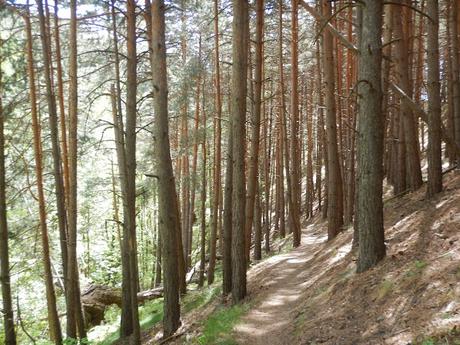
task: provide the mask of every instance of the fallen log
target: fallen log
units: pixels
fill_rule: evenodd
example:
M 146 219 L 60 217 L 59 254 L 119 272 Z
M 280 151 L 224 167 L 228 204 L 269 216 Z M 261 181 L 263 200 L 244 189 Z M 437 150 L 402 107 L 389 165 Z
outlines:
M 107 308 L 112 305 L 116 305 L 121 308 L 121 288 L 116 288 L 100 285 L 90 285 L 81 296 L 81 300 L 86 322 L 88 326 L 93 326 L 100 325 L 104 319 L 104 315 Z M 137 295 L 138 304 L 141 304 L 148 300 L 156 299 L 163 296 L 163 287 L 153 289 L 140 292 Z

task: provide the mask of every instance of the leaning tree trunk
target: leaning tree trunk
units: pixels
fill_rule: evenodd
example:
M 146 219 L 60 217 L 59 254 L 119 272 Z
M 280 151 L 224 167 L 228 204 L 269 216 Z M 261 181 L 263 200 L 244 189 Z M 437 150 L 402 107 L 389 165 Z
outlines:
M 176 227 L 179 222 L 177 199 L 170 152 L 168 114 L 168 93 L 166 59 L 165 32 L 165 5 L 163 0 L 153 0 L 151 8 L 152 17 L 151 22 L 151 52 L 152 78 L 155 119 L 154 129 L 156 170 L 159 181 L 159 207 L 160 229 L 162 245 L 164 280 L 164 312 L 163 325 L 165 338 L 173 334 L 180 325 L 180 313 L 179 296 L 180 284 L 179 279 L 177 249 L 178 243 Z
M 63 271 L 67 272 L 68 267 L 67 256 L 67 216 L 65 206 L 65 200 L 62 169 L 61 164 L 60 140 L 59 135 L 55 92 L 53 87 L 52 80 L 51 47 L 49 32 L 47 28 L 47 19 L 44 12 L 43 4 L 41 0 L 37 0 L 40 23 L 40 33 L 42 44 L 43 56 L 44 74 L 46 86 L 50 133 L 53 162 L 53 171 L 55 184 L 56 204 L 61 250 L 63 265 Z
M 359 57 L 359 64 L 358 81 L 365 81 L 358 84 L 359 114 L 358 155 L 358 185 L 357 224 L 359 232 L 359 252 L 357 266 L 357 271 L 362 272 L 377 264 L 385 255 L 382 190 L 383 172 L 383 146 L 384 134 L 382 106 L 381 77 L 382 47 L 381 41 L 383 1 L 365 0 L 363 6 L 363 28 L 360 43 L 361 53 Z
M 59 143 L 56 104 L 55 96 L 51 81 L 50 54 L 50 42 L 46 27 L 46 20 L 42 0 L 37 0 L 38 13 L 40 22 L 40 33 L 42 46 L 44 71 L 46 86 L 49 120 L 51 135 L 54 173 L 59 225 L 60 233 L 64 229 L 65 233 L 66 213 L 64 203 L 63 184 L 61 172 L 60 151 Z M 49 252 L 49 245 L 47 229 L 42 227 L 42 236 L 43 254 L 45 273 L 48 314 L 50 329 L 50 334 L 55 343 L 59 345 L 62 341 L 62 336 L 56 304 L 56 299 L 53 282 Z M 32 45 L 29 49 L 32 50 Z

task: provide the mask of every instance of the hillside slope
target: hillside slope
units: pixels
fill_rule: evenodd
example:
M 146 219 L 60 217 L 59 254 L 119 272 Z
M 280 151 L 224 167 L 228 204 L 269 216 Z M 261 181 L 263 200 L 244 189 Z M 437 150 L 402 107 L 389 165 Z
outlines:
M 425 187 L 414 193 L 388 199 L 385 203 L 385 234 L 387 246 L 387 257 L 376 267 L 364 273 L 356 274 L 356 254 L 351 247 L 353 231 L 351 226 L 332 241 L 326 242 L 327 225 L 319 217 L 306 224 L 302 236 L 302 245 L 284 254 L 272 256 L 252 267 L 248 273 L 248 295 L 243 305 L 237 309 L 238 319 L 225 316 L 225 305 L 230 305 L 230 300 L 218 298 L 182 316 L 183 326 L 169 342 L 174 344 L 309 345 L 419 345 L 460 344 L 460 171 L 452 171 L 444 176 L 444 191 L 430 201 L 425 198 Z M 144 334 L 144 344 L 157 344 L 162 333 L 159 325 Z M 214 337 L 207 337 L 205 332 L 217 324 L 208 322 L 216 312 L 222 316 L 220 330 L 215 332 Z M 431 335 L 443 335 L 444 342 L 435 342 L 436 338 Z
M 355 274 L 356 255 L 351 250 L 352 229 L 348 229 L 331 242 L 325 242 L 325 224 L 317 222 L 308 225 L 303 235 L 302 246 L 286 254 L 273 257 L 255 266 L 249 273 L 249 294 L 248 298 L 251 308 L 234 330 L 233 338 L 240 344 L 332 344 L 348 345 L 365 344 L 408 344 L 416 340 L 421 343 L 425 336 L 460 325 L 460 173 L 456 171 L 444 175 L 445 191 L 432 200 L 426 200 L 424 187 L 415 193 L 392 199 L 385 203 L 385 222 L 387 246 L 387 258 L 374 269 L 362 274 Z

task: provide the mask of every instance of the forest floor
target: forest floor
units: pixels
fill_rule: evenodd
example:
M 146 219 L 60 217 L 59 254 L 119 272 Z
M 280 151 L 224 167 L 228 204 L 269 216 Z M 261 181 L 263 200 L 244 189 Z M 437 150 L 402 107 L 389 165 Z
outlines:
M 441 344 L 460 344 L 460 172 L 452 171 L 444 176 L 444 191 L 431 200 L 426 199 L 424 186 L 419 191 L 396 198 L 390 198 L 385 203 L 385 233 L 387 248 L 387 257 L 375 268 L 360 274 L 355 274 L 356 254 L 351 248 L 352 228 L 348 228 L 332 241 L 326 242 L 326 225 L 319 217 L 306 224 L 303 233 L 301 246 L 285 254 L 273 256 L 252 267 L 248 273 L 248 296 L 245 303 L 248 307 L 232 330 L 226 336 L 231 342 L 211 342 L 216 344 L 279 345 L 310 344 L 346 345 L 409 344 L 437 344 L 436 339 L 447 340 Z M 216 308 L 216 302 L 192 316 L 192 324 L 175 343 L 193 343 L 202 331 L 202 323 L 212 308 Z

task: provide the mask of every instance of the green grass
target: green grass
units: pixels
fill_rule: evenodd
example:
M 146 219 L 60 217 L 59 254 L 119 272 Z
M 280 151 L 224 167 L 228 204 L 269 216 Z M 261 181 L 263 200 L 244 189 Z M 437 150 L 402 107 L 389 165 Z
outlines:
M 377 292 L 377 300 L 380 300 L 384 298 L 388 295 L 390 294 L 393 289 L 394 285 L 392 281 L 386 280 L 379 285 Z
M 406 272 L 405 277 L 408 278 L 415 278 L 419 276 L 428 265 L 429 264 L 422 260 L 415 260 L 410 270 Z
M 163 298 L 161 298 L 156 300 L 149 304 L 145 304 L 139 308 L 139 317 L 141 329 L 144 330 L 149 328 L 153 326 L 159 322 L 163 319 Z
M 328 290 L 329 287 L 325 284 L 315 289 L 314 295 L 315 297 L 324 293 Z
M 299 335 L 302 330 L 302 327 L 306 320 L 307 315 L 306 310 L 304 310 L 297 315 L 294 321 L 294 331 L 296 335 Z
M 460 280 L 460 265 L 455 271 L 455 276 L 457 280 Z
M 249 308 L 249 304 L 240 304 L 228 308 L 220 305 L 203 323 L 203 334 L 197 339 L 192 340 L 194 344 L 207 345 L 235 345 L 236 343 L 232 338 L 231 333 L 234 326 L 239 320 L 241 316 L 247 312 Z M 222 294 L 222 267 L 218 265 L 215 272 L 215 281 L 213 285 L 200 288 L 195 284 L 191 284 L 188 288 L 188 293 L 181 299 L 181 311 L 183 315 L 197 309 L 202 308 L 212 302 Z M 105 317 L 106 325 L 99 326 L 90 331 L 93 335 L 91 344 L 96 345 L 111 345 L 119 339 L 120 308 L 114 306 L 107 309 Z M 144 305 L 139 307 L 139 317 L 142 331 L 148 329 L 162 321 L 163 315 L 163 297 L 155 300 L 146 302 Z
M 416 260 L 414 263 L 415 268 L 419 270 L 423 270 L 428 264 L 425 261 L 421 260 Z
M 249 310 L 249 304 L 238 304 L 228 308 L 224 307 L 220 307 L 210 315 L 204 323 L 203 333 L 197 340 L 199 345 L 233 345 L 238 344 L 233 339 L 231 334 L 234 326 L 238 323 L 239 319 Z
M 208 286 L 196 291 L 191 291 L 184 297 L 182 307 L 182 312 L 187 313 L 194 309 L 202 307 L 206 305 L 220 295 L 222 291 L 221 285 L 218 281 L 218 283 L 211 286 Z
M 413 343 L 415 345 L 460 345 L 460 330 L 455 325 L 452 329 L 433 335 L 425 336 L 423 335 L 416 338 Z
M 427 338 L 422 341 L 422 345 L 436 345 L 435 342 L 435 340 L 434 339 L 430 337 L 431 338 Z
M 106 325 L 98 327 L 100 335 L 96 339 L 102 339 L 91 342 L 97 345 L 110 345 L 117 341 L 120 335 L 118 326 L 120 314 L 120 309 L 114 307 L 107 310 L 106 315 Z M 163 317 L 163 297 L 152 301 L 148 301 L 143 305 L 139 307 L 139 317 L 141 329 L 144 330 L 152 327 L 161 321 Z M 115 331 L 112 330 L 116 324 L 117 326 Z
M 203 307 L 212 301 L 221 294 L 222 271 L 220 267 L 216 267 L 215 283 L 211 286 L 206 286 L 198 290 L 196 285 L 191 285 L 188 292 L 183 298 L 181 302 L 181 311 L 185 314 L 195 309 Z M 105 316 L 106 325 L 96 327 L 92 332 L 98 333 L 93 337 L 97 338 L 90 344 L 99 345 L 111 345 L 119 339 L 119 334 L 120 308 L 113 306 L 107 309 Z M 141 329 L 144 330 L 151 328 L 163 320 L 163 298 L 159 298 L 151 301 L 147 301 L 144 305 L 139 306 L 139 317 Z

